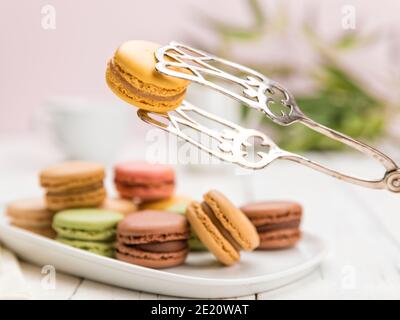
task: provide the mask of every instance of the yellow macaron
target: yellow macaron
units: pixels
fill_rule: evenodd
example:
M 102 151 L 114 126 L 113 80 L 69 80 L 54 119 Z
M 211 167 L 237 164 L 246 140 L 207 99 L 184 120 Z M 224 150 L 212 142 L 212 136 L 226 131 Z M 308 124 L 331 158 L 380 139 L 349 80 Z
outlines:
M 168 209 L 172 207 L 179 206 L 185 206 L 189 204 L 192 200 L 190 197 L 178 195 L 172 195 L 174 196 L 168 198 L 157 201 L 147 202 L 142 203 L 144 204 L 140 204 L 140 210 L 164 210 L 169 211 Z
M 156 63 L 155 52 L 161 45 L 146 41 L 132 40 L 124 43 L 117 49 L 112 60 L 108 64 L 106 74 L 106 81 L 111 90 L 120 98 L 129 103 L 142 109 L 154 112 L 165 112 L 176 109 L 180 105 L 184 98 L 189 81 L 164 75 L 158 72 L 155 68 Z
M 215 190 L 211 190 L 203 196 L 204 201 L 201 203 L 194 201 L 186 208 L 186 215 L 193 230 L 201 241 L 215 256 L 220 262 L 226 265 L 231 265 L 240 260 L 240 249 L 247 251 L 253 251 L 259 244 L 259 237 L 255 228 L 247 217 L 228 199 L 221 193 Z

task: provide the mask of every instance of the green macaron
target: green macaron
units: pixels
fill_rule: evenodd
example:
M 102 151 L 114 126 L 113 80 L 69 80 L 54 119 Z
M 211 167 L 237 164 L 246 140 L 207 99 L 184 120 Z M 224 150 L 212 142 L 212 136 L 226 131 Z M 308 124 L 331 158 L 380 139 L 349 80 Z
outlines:
M 123 215 L 117 212 L 99 209 L 71 209 L 58 212 L 54 217 L 53 222 L 53 229 L 57 231 L 58 236 L 63 238 L 77 240 L 102 241 L 109 241 L 115 238 L 117 224 L 123 217 Z
M 100 255 L 108 257 L 113 257 L 114 255 L 115 247 L 114 242 L 89 241 L 77 240 L 68 239 L 59 237 L 55 240 L 57 241 L 70 246 L 90 252 Z
M 188 240 L 188 244 L 191 251 L 207 251 L 207 249 L 199 239 L 192 229 Z M 168 211 L 176 213 L 183 215 L 185 214 L 187 205 L 179 203 L 167 208 L 167 212 Z

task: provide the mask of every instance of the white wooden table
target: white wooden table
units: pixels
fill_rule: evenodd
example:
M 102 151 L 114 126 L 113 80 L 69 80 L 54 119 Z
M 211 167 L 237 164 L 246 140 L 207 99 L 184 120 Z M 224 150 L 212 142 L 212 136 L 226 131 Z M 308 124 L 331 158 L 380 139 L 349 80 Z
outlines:
M 186 166 L 178 167 L 178 192 L 197 198 L 209 189 L 214 188 L 222 191 L 239 205 L 248 201 L 278 199 L 297 200 L 304 205 L 305 213 L 303 229 L 317 234 L 324 239 L 328 248 L 328 254 L 322 265 L 315 271 L 299 281 L 277 289 L 236 299 L 332 299 L 377 298 L 400 299 L 400 196 L 383 191 L 368 190 L 340 182 L 293 163 L 281 162 L 272 165 L 265 170 L 245 175 L 226 165 L 220 166 L 213 166 L 207 171 Z M 1 136 L 0 141 L 0 201 L 4 203 L 11 199 L 41 194 L 37 179 L 37 171 L 49 163 L 57 161 L 60 157 L 49 146 L 31 137 Z M 147 293 L 132 291 L 110 286 L 58 272 L 56 289 L 44 289 L 41 283 L 43 277 L 40 266 L 35 266 L 20 260 L 24 277 L 34 298 L 41 299 L 165 299 L 174 298 Z M 346 169 L 350 172 L 363 173 L 373 177 L 381 172 L 374 162 L 357 155 L 342 155 L 329 154 L 310 156 L 336 167 Z M 400 151 L 387 145 L 386 150 L 396 161 L 400 163 Z M 139 157 L 133 151 L 141 148 L 133 148 L 121 155 L 123 159 Z M 111 178 L 109 173 L 108 185 L 111 186 Z

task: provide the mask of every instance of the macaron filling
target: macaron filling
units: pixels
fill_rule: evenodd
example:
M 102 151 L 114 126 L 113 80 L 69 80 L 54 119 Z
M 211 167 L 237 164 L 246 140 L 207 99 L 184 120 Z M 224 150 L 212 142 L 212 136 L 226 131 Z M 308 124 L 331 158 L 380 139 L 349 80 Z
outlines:
M 186 249 L 188 248 L 187 241 L 185 240 L 180 240 L 175 241 L 159 242 L 144 244 L 136 245 L 132 246 L 140 250 L 158 253 L 163 253 L 174 252 Z
M 118 233 L 118 240 L 122 241 L 125 244 L 129 245 L 133 245 L 149 243 L 155 243 L 153 242 L 159 243 L 167 241 L 184 240 L 188 239 L 189 235 L 189 231 L 185 232 L 173 232 L 162 234 L 153 234 L 149 233 L 147 234 L 134 234 L 124 233 L 120 231 Z
M 166 186 L 173 186 L 175 182 L 171 180 L 172 181 L 168 181 L 157 183 L 146 183 L 148 184 L 142 183 L 138 183 L 130 182 L 118 179 L 117 177 L 115 180 L 115 183 L 123 187 L 132 188 L 142 188 L 147 189 L 154 188 L 158 188 Z
M 204 201 L 201 203 L 201 207 L 206 215 L 207 215 L 218 230 L 223 236 L 236 250 L 240 251 L 241 247 L 237 242 L 231 235 L 229 231 L 226 229 L 215 215 L 211 207 Z
M 46 195 L 53 196 L 57 196 L 74 195 L 82 193 L 89 192 L 99 189 L 103 189 L 103 182 L 97 182 L 97 183 L 89 185 L 87 185 L 79 187 L 75 187 L 67 190 L 59 191 L 55 191 L 49 190 L 46 194 Z
M 178 251 L 170 252 L 153 252 L 141 250 L 134 247 L 122 245 L 123 244 L 118 243 L 116 249 L 116 257 L 121 260 L 131 263 L 137 264 L 154 268 L 160 268 L 171 267 L 183 263 L 188 253 L 188 249 L 183 249 Z
M 81 240 L 111 240 L 115 239 L 116 232 L 116 228 L 112 228 L 101 230 L 89 230 L 72 228 L 68 227 L 64 227 L 53 225 L 54 230 L 57 232 L 59 236 L 66 238 Z
M 300 219 L 296 219 L 296 220 L 279 223 L 273 223 L 261 225 L 256 227 L 256 230 L 260 233 L 265 233 L 274 231 L 278 230 L 287 229 L 295 229 L 299 227 L 300 225 Z
M 123 88 L 128 92 L 132 93 L 136 96 L 147 99 L 159 101 L 173 101 L 177 100 L 181 98 L 185 95 L 186 90 L 184 87 L 183 91 L 173 95 L 165 96 L 157 95 L 143 91 L 142 91 L 135 87 L 131 84 L 122 76 L 123 72 L 121 68 L 113 61 L 110 61 L 109 64 L 110 71 L 115 78 L 120 82 Z M 132 75 L 129 76 L 132 77 Z

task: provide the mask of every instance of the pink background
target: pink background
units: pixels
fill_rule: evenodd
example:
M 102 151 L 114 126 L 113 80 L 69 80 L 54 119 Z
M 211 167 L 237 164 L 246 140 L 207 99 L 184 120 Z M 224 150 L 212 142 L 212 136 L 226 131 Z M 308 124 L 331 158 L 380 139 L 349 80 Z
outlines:
M 58 95 L 78 95 L 114 98 L 105 85 L 104 74 L 106 63 L 120 43 L 128 39 L 146 39 L 161 43 L 166 43 L 171 40 L 180 40 L 191 44 L 193 37 L 209 42 L 212 47 L 215 40 L 205 29 L 197 14 L 200 10 L 220 19 L 233 21 L 238 24 L 247 25 L 246 5 L 243 1 L 211 0 L 207 1 L 183 0 L 148 0 L 144 1 L 124 0 L 103 1 L 97 0 L 71 1 L 54 0 L 42 1 L 38 0 L 22 1 L 5 0 L 0 2 L 0 37 L 2 45 L 0 52 L 0 131 L 27 131 L 31 126 L 33 112 L 47 96 Z M 267 13 L 275 8 L 278 3 L 292 12 L 294 17 L 301 15 L 317 16 L 319 21 L 315 26 L 328 35 L 340 31 L 341 9 L 342 4 L 353 4 L 357 7 L 358 21 L 366 31 L 377 27 L 388 40 L 383 40 L 382 47 L 390 40 L 399 45 L 399 2 L 394 0 L 366 1 L 270 1 L 264 0 L 263 5 Z M 391 71 L 392 61 L 388 66 L 385 53 L 378 48 L 373 56 L 357 59 L 355 64 L 361 72 L 374 66 L 376 72 L 370 81 L 372 85 L 379 76 Z M 47 4 L 53 5 L 56 9 L 56 18 L 57 26 L 55 30 L 44 30 L 41 26 L 41 7 Z M 253 50 L 259 50 L 259 57 L 267 56 L 271 49 L 261 45 Z M 282 54 L 287 56 L 300 55 L 295 46 Z

